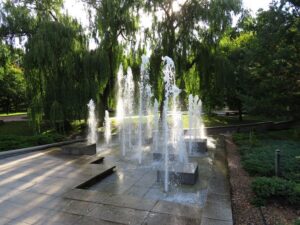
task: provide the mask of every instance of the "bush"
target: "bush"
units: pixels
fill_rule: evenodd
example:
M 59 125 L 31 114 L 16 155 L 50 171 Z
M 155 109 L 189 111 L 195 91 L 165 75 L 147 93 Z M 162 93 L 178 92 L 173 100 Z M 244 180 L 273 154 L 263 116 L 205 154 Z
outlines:
M 40 145 L 48 144 L 54 141 L 53 140 L 51 137 L 47 136 L 40 135 L 38 136 L 37 137 L 37 144 Z
M 263 205 L 265 204 L 267 200 L 285 200 L 291 204 L 295 205 L 299 205 L 300 201 L 300 189 L 299 184 L 294 183 L 296 182 L 286 180 L 281 178 L 274 177 L 270 178 L 266 177 L 258 177 L 253 181 L 251 186 L 254 193 L 255 193 L 256 197 L 253 202 L 257 205 Z
M 45 134 L 32 136 L 28 136 L 8 135 L 0 135 L 0 151 L 3 151 L 16 149 L 34 146 L 48 144 L 62 141 L 66 138 L 64 136 L 54 133 L 50 133 L 52 134 Z
M 288 131 L 281 131 L 269 132 L 266 134 L 262 134 L 244 133 L 234 134 L 233 138 L 235 143 L 239 145 L 239 149 L 241 156 L 241 162 L 245 170 L 252 176 L 270 176 L 270 177 L 275 175 L 274 163 L 275 155 L 275 150 L 280 148 L 281 152 L 281 162 L 280 167 L 282 176 L 286 179 L 294 181 L 298 183 L 300 182 L 300 164 L 297 158 L 300 154 L 300 142 L 293 140 L 293 136 L 294 130 L 290 130 Z M 285 136 L 285 140 L 281 139 Z
M 296 219 L 296 222 L 295 220 L 294 225 L 300 225 L 300 219 Z

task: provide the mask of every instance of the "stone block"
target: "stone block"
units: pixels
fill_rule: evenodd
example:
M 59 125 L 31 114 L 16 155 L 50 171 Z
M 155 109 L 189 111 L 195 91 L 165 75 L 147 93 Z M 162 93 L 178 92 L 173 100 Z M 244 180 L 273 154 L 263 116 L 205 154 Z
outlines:
M 74 144 L 65 146 L 62 147 L 62 151 L 64 154 L 75 155 L 95 155 L 97 153 L 96 144 L 93 144 L 89 145 L 85 143 L 78 143 Z
M 159 147 L 160 151 L 155 152 L 154 150 L 153 155 L 153 160 L 158 161 L 163 160 L 165 155 L 163 148 L 160 145 Z M 168 153 L 169 157 L 169 161 L 176 161 L 178 159 L 178 155 L 173 147 L 174 146 L 169 145 L 168 147 L 169 155 Z
M 206 153 L 207 151 L 207 139 L 193 139 L 191 143 L 192 145 L 192 153 Z M 185 141 L 187 149 L 189 149 L 189 141 L 187 138 Z
M 164 159 L 164 155 L 166 154 L 159 152 L 153 152 L 153 160 L 158 161 L 162 160 Z M 173 153 L 169 153 L 169 160 L 172 161 L 176 161 L 178 159 L 178 155 Z
M 196 183 L 198 175 L 198 167 L 197 163 L 187 163 L 175 162 L 169 164 L 169 169 L 168 167 L 170 181 L 173 182 L 184 184 L 193 185 Z M 159 182 L 164 181 L 165 173 L 165 169 L 163 164 L 158 168 L 157 173 L 157 181 Z

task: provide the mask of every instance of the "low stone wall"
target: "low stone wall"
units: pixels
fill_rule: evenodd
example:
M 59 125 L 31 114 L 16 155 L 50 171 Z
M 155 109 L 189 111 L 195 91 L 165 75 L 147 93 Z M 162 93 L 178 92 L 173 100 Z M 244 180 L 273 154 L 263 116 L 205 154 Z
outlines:
M 272 127 L 271 130 L 281 130 L 288 129 L 292 126 L 294 125 L 295 121 L 291 120 L 289 121 L 284 121 L 278 122 L 274 122 Z
M 262 132 L 270 130 L 281 130 L 290 128 L 293 125 L 294 121 L 290 120 L 292 121 L 272 122 L 273 121 L 255 123 L 245 124 L 227 126 L 209 127 L 205 128 L 208 135 L 216 135 L 222 133 L 226 133 L 243 132 L 247 132 L 251 131 Z
M 53 147 L 60 147 L 60 146 L 72 144 L 78 142 L 82 142 L 86 140 L 84 139 L 76 139 L 78 140 L 73 140 L 60 142 L 49 144 L 37 146 L 25 148 L 13 150 L 3 151 L 5 152 L 0 152 L 0 159 L 2 159 L 10 157 L 24 154 L 32 152 L 44 150 Z

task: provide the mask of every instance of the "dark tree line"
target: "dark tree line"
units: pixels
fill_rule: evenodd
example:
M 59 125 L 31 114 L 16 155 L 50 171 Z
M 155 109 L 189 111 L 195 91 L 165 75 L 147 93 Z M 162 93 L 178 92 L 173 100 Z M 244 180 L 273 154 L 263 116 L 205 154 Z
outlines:
M 162 64 L 161 57 L 167 55 L 173 58 L 176 66 L 176 79 L 178 86 L 183 90 L 181 98 L 184 106 L 187 94 L 198 94 L 203 99 L 206 112 L 212 112 L 215 108 L 227 106 L 239 110 L 241 120 L 243 112 L 279 117 L 296 117 L 299 113 L 299 71 L 299 47 L 300 39 L 299 2 L 294 0 L 273 1 L 268 11 L 260 11 L 254 19 L 246 10 L 242 9 L 240 0 L 193 0 L 179 1 L 176 9 L 172 0 L 100 0 L 82 0 L 88 7 L 90 14 L 90 25 L 88 35 L 77 21 L 62 13 L 63 0 L 6 0 L 1 4 L 0 49 L 0 94 L 1 107 L 7 107 L 25 100 L 25 92 L 29 112 L 38 132 L 43 121 L 50 121 L 57 130 L 64 130 L 71 121 L 86 118 L 86 104 L 91 97 L 97 101 L 98 109 L 101 119 L 105 109 L 115 109 L 115 92 L 116 74 L 120 64 L 123 63 L 125 71 L 128 66 L 132 67 L 135 82 L 139 81 L 139 69 L 142 54 L 146 52 L 147 46 L 151 48 L 150 65 L 150 81 L 153 87 L 155 97 L 161 102 L 163 86 L 161 71 Z M 141 11 L 152 18 L 152 27 L 144 29 L 140 23 Z M 99 44 L 96 49 L 90 50 L 88 46 L 88 38 L 93 38 Z M 237 25 L 232 28 L 232 14 L 241 14 Z M 20 50 L 16 49 L 15 41 L 19 39 L 24 41 L 24 48 Z

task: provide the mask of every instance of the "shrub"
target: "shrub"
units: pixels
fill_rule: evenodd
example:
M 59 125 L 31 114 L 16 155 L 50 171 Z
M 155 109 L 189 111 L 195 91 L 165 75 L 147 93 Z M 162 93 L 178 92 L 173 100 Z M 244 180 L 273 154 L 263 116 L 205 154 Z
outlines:
M 65 137 L 59 134 L 53 133 L 48 133 L 50 134 L 45 134 L 32 136 L 28 136 L 8 135 L 0 135 L 0 151 L 4 151 L 9 150 L 22 148 L 40 145 L 49 144 L 54 142 L 58 142 L 62 141 L 66 138 Z
M 265 134 L 252 134 L 254 133 L 235 134 L 233 136 L 235 143 L 239 145 L 239 151 L 241 155 L 241 162 L 245 170 L 252 176 L 275 176 L 275 171 L 274 166 L 275 152 L 276 148 L 281 150 L 281 155 L 280 164 L 281 174 L 285 179 L 292 180 L 298 183 L 300 182 L 300 162 L 297 158 L 300 154 L 300 143 L 298 139 L 298 141 L 292 140 L 293 130 L 288 131 L 281 131 L 269 132 Z M 287 140 L 283 140 L 284 137 Z
M 255 200 L 254 198 L 254 203 L 257 205 L 261 205 L 265 204 L 267 200 L 272 200 L 270 199 L 279 200 L 285 200 L 291 204 L 295 205 L 299 205 L 300 201 L 300 190 L 299 185 L 292 181 L 290 181 L 280 178 L 274 177 L 270 178 L 266 177 L 257 177 L 252 183 L 252 189 L 256 196 Z
M 300 219 L 296 219 L 296 222 L 295 220 L 294 225 L 300 225 Z
M 48 144 L 54 141 L 53 140 L 51 137 L 47 136 L 40 135 L 38 136 L 37 137 L 37 144 L 40 145 Z

